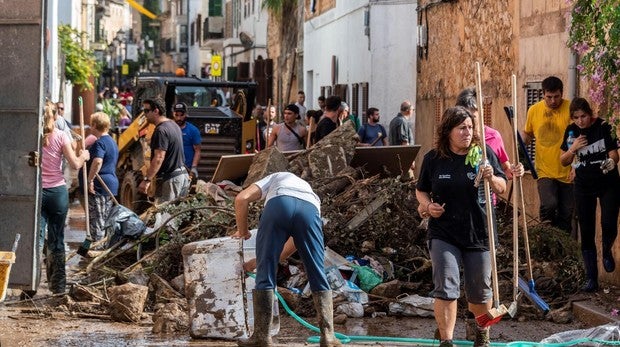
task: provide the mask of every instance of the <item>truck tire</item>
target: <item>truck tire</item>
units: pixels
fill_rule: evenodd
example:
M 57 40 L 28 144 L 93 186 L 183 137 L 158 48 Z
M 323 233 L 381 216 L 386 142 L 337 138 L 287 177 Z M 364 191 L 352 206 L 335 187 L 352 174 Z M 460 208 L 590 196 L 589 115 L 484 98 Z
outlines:
M 138 214 L 140 214 L 150 207 L 147 196 L 143 194 L 138 192 L 138 188 L 140 180 L 141 175 L 137 173 L 131 172 L 127 172 L 125 175 L 121 184 L 120 194 L 120 204 L 124 206 L 129 208 Z

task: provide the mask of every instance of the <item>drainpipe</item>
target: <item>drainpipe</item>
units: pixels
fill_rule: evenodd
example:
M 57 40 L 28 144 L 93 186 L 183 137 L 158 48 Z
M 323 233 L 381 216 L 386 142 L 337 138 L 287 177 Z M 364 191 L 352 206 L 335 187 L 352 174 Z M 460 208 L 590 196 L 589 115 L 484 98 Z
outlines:
M 578 72 L 577 68 L 578 60 L 578 55 L 572 48 L 570 51 L 568 68 L 567 93 L 568 100 L 574 99 L 578 94 Z

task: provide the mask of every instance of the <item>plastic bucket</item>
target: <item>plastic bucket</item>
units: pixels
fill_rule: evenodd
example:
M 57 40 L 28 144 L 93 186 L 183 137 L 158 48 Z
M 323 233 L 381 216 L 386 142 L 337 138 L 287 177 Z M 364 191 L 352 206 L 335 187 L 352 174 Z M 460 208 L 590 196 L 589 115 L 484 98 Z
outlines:
M 15 262 L 15 252 L 0 252 L 0 302 L 4 301 L 6 296 L 9 279 L 10 272 L 12 264 Z

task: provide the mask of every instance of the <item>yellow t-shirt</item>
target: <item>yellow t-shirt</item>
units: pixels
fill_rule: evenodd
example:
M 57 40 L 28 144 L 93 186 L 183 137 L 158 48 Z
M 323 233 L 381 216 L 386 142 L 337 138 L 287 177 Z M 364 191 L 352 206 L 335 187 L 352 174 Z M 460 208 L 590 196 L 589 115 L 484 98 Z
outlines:
M 556 179 L 565 183 L 570 183 L 569 176 L 570 170 L 570 166 L 565 167 L 561 165 L 560 158 L 561 152 L 560 147 L 562 143 L 565 130 L 571 122 L 569 108 L 570 104 L 568 100 L 563 100 L 559 108 L 553 109 L 547 107 L 545 101 L 542 100 L 530 107 L 527 113 L 527 118 L 525 126 L 525 132 L 532 134 L 533 133 L 536 140 L 535 166 L 539 178 L 547 178 Z

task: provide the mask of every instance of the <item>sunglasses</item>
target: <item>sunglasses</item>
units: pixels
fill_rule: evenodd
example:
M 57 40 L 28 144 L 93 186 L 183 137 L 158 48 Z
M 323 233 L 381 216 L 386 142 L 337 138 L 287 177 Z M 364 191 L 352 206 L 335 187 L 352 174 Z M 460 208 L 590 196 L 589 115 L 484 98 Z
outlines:
M 64 107 L 58 107 L 59 110 L 64 110 Z

